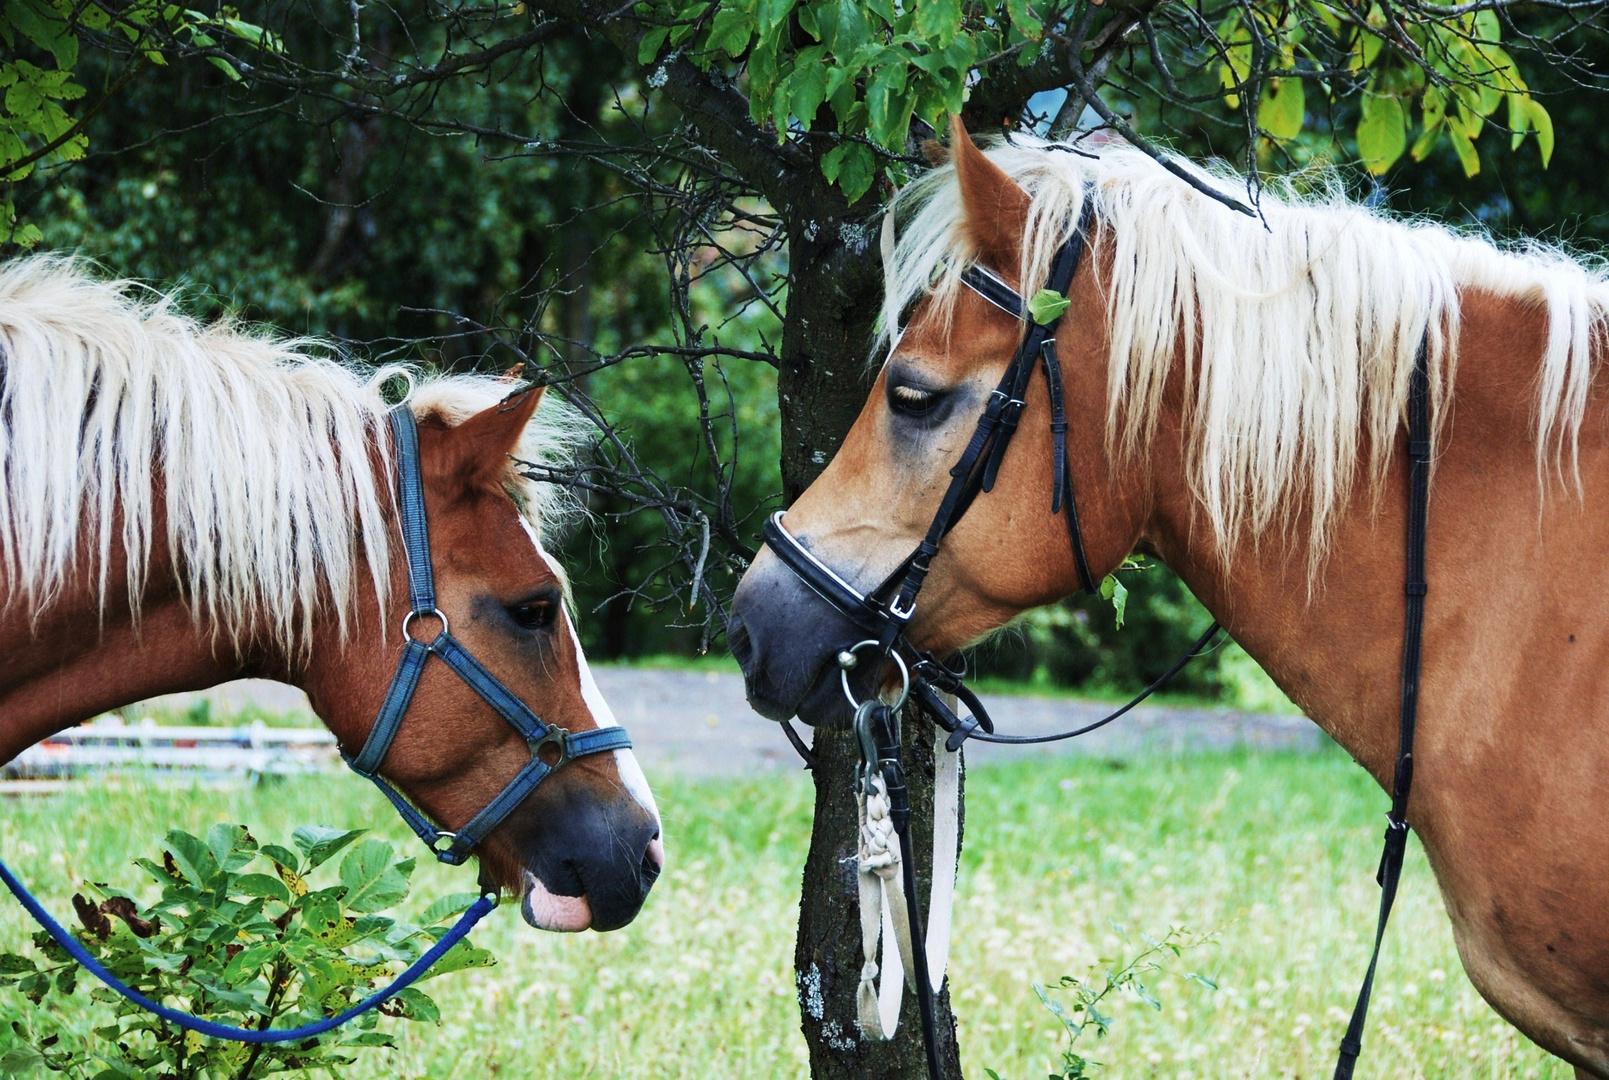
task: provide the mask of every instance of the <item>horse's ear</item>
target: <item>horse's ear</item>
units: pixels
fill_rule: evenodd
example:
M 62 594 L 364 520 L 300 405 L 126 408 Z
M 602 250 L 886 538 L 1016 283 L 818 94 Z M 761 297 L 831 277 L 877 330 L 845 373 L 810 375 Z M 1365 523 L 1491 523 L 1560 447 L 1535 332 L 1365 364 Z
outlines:
M 1021 244 L 1029 221 L 1031 199 L 1027 192 L 979 150 L 970 138 L 959 116 L 951 116 L 951 155 L 960 187 L 967 231 L 979 257 L 1001 271 L 1015 271 L 1020 261 Z
M 509 455 L 514 452 L 527 425 L 535 413 L 545 392 L 545 386 L 537 385 L 515 393 L 450 429 L 444 442 L 440 474 L 467 488 L 500 488 L 507 472 Z

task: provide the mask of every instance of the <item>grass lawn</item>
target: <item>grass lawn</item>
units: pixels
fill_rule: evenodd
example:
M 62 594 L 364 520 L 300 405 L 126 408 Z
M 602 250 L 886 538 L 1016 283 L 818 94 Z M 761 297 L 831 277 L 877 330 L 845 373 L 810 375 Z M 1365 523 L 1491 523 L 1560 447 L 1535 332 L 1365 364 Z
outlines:
M 1173 924 L 1217 933 L 1217 942 L 1185 954 L 1177 968 L 1213 976 L 1217 992 L 1173 976 L 1155 982 L 1160 1012 L 1131 997 L 1114 1002 L 1112 1036 L 1079 1045 L 1113 1077 L 1326 1077 L 1364 964 L 1378 896 L 1372 876 L 1386 798 L 1338 751 L 1309 756 L 1198 755 L 1129 764 L 1063 758 L 981 768 L 968 777 L 967 838 L 952 976 L 967 1072 L 977 1080 L 988 1066 L 1011 1080 L 1043 1078 L 1065 1038 L 1031 987 L 1066 974 L 1087 975 L 1096 958 L 1134 953 L 1142 931 L 1160 934 Z M 801 775 L 742 782 L 663 779 L 655 786 L 667 826 L 670 866 L 639 921 L 615 934 L 568 937 L 531 932 L 509 904 L 474 935 L 501 958 L 496 968 L 450 975 L 428 986 L 444 1013 L 439 1027 L 389 1022 L 402 1044 L 351 1069 L 353 1077 L 757 1078 L 805 1076 L 791 961 L 798 882 L 808 835 L 811 789 Z M 4 803 L 0 855 L 66 917 L 75 879 L 140 883 L 132 856 L 152 854 L 170 826 L 200 832 L 217 821 L 246 822 L 260 840 L 286 842 L 295 824 L 369 825 L 401 847 L 416 843 L 378 793 L 356 778 L 340 776 L 229 790 L 176 790 L 127 782 Z M 1367 1077 L 1570 1077 L 1495 1016 L 1463 977 L 1431 875 L 1415 848 L 1389 936 L 1361 1069 Z M 471 887 L 473 872 L 427 865 L 417 873 L 414 903 Z M 7 897 L 0 901 L 0 950 L 26 950 L 25 914 Z M 11 991 L 3 991 L 0 1018 L 30 1006 Z

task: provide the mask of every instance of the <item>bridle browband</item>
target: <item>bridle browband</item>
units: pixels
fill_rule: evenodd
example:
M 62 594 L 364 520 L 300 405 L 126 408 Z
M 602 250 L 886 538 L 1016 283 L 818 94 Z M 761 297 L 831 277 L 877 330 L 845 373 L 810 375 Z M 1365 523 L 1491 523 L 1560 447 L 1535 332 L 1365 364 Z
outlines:
M 358 754 L 345 757 L 352 770 L 373 782 L 441 862 L 457 866 L 553 772 L 578 757 L 632 747 L 630 737 L 619 725 L 575 732 L 546 723 L 483 666 L 450 631 L 447 619 L 438 607 L 433 578 L 416 420 L 406 405 L 393 409 L 389 418 L 395 446 L 399 512 L 409 580 L 410 609 L 401 623 L 405 649 L 376 720 Z M 531 757 L 509 784 L 466 824 L 454 831 L 439 829 L 378 772 L 401 726 L 430 656 L 437 656 L 526 740 Z M 417 618 L 439 621 L 441 632 L 427 643 L 411 636 L 408 628 Z M 541 755 L 550 748 L 558 755 L 550 765 Z

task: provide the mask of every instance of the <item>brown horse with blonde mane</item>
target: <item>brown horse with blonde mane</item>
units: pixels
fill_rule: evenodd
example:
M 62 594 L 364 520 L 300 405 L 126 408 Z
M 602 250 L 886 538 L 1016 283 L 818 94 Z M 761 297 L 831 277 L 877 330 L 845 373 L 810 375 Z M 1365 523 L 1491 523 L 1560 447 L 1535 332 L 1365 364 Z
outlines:
M 616 723 L 591 677 L 568 611 L 563 571 L 541 542 L 569 509 L 561 491 L 521 477 L 511 457 L 552 463 L 572 446 L 577 426 L 556 400 L 538 412 L 544 391 L 482 376 L 420 377 L 396 366 L 364 374 L 309 342 L 279 340 L 224 323 L 201 327 L 163 297 L 139 298 L 131 285 L 98 281 L 71 260 L 35 256 L 0 267 L 0 689 L 0 762 L 61 729 L 123 704 L 247 676 L 276 679 L 300 687 L 349 755 L 363 746 L 403 654 L 409 580 L 399 523 L 386 382 L 409 381 L 439 607 L 462 644 L 547 723 L 578 733 Z M 634 919 L 663 862 L 658 812 L 632 752 L 618 749 L 575 759 L 557 770 L 496 827 L 478 850 L 484 882 L 519 894 L 527 923 L 554 930 L 614 929 Z M 380 772 L 446 830 L 460 827 L 497 796 L 533 757 L 527 741 L 443 663 L 428 663 Z
M 1404 598 L 1407 398 L 1417 350 L 1426 347 L 1433 433 L 1426 612 L 1410 820 L 1435 871 L 1469 978 L 1499 1013 L 1583 1076 L 1609 1077 L 1609 516 L 1609 390 L 1602 367 L 1609 331 L 1609 288 L 1603 272 L 1540 244 L 1503 251 L 1484 238 L 1384 217 L 1329 189 L 1266 193 L 1258 221 L 1232 212 L 1123 145 L 1087 155 L 1021 138 L 980 151 L 956 124 L 949 164 L 934 169 L 896 199 L 882 328 L 887 354 L 870 399 L 829 467 L 786 513 L 785 528 L 858 591 L 875 589 L 922 539 L 987 398 L 1024 334 L 1024 324 L 960 285 L 961 273 L 976 263 L 1031 297 L 1091 198 L 1095 222 L 1057 334 L 1070 424 L 1067 453 L 1086 550 L 1096 581 L 1136 550 L 1163 559 L 1296 703 L 1386 786 L 1396 751 Z M 1051 409 L 1044 379 L 1036 377 L 998 479 L 944 539 L 907 632 L 913 647 L 948 654 L 1079 587 L 1067 526 L 1051 507 Z M 773 719 L 843 722 L 837 652 L 864 635 L 766 551 L 751 566 L 734 604 L 731 635 L 755 708 Z M 1201 171 L 1200 180 L 1232 191 L 1239 178 Z

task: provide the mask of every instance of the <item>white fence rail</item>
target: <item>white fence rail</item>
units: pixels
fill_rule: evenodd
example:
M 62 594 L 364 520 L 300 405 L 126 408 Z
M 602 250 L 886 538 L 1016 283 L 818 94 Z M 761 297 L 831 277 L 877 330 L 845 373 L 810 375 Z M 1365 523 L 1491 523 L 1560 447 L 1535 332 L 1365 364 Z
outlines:
M 132 725 L 115 718 L 109 718 L 63 731 L 34 746 L 0 768 L 0 778 L 24 780 L 56 780 L 109 771 L 196 771 L 215 776 L 246 774 L 251 777 L 309 772 L 331 767 L 339 761 L 335 737 L 323 728 L 299 729 L 270 727 L 259 722 L 245 727 L 159 726 L 151 719 Z

